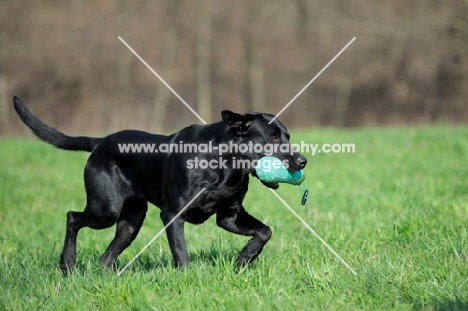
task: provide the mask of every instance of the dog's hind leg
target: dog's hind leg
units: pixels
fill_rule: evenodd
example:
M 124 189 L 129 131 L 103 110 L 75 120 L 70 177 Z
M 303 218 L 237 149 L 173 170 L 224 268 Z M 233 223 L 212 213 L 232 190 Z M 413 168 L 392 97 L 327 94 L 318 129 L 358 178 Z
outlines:
M 132 197 L 126 200 L 117 222 L 116 233 L 114 238 L 100 259 L 100 263 L 112 269 L 116 260 L 120 253 L 124 250 L 131 244 L 138 234 L 146 215 L 147 209 L 148 209 L 146 200 L 136 197 Z
M 67 272 L 72 270 L 76 259 L 76 240 L 78 231 L 86 225 L 86 219 L 82 216 L 83 212 L 75 212 L 71 211 L 67 213 L 66 235 L 65 238 L 64 247 L 62 253 L 60 257 L 60 262 L 59 267 L 65 275 Z
M 248 243 L 239 253 L 237 257 L 237 263 L 240 265 L 244 265 L 255 260 L 261 252 L 264 246 L 270 238 L 272 233 L 270 228 L 249 214 L 242 208 L 238 211 L 229 210 L 222 212 L 221 211 L 217 213 L 217 225 L 230 232 L 247 236 L 254 236 L 248 242 Z
M 85 183 L 87 195 L 87 204 L 84 212 L 68 212 L 67 217 L 67 226 L 64 247 L 60 259 L 59 267 L 65 274 L 73 269 L 76 257 L 76 241 L 79 230 L 86 227 L 98 230 L 108 228 L 114 225 L 119 218 L 125 199 L 118 191 L 122 188 L 119 183 L 108 177 L 111 176 L 104 171 L 100 171 L 101 175 L 96 175 L 88 176 L 85 170 Z
M 108 228 L 114 225 L 121 216 L 122 210 L 127 199 L 136 196 L 131 183 L 125 176 L 117 165 L 101 153 L 93 152 L 88 160 L 84 173 L 85 186 L 87 195 L 87 204 L 84 212 L 69 212 L 67 215 L 67 228 L 63 252 L 61 253 L 60 267 L 64 273 L 72 270 L 75 262 L 76 254 L 76 241 L 79 230 L 84 227 L 89 227 L 96 230 Z M 115 244 L 116 250 L 120 246 L 117 240 Z M 136 216 L 136 219 L 140 218 L 143 216 Z M 143 220 L 136 220 L 137 223 Z
M 87 211 L 92 210 L 88 204 L 84 212 L 75 212 L 71 211 L 67 213 L 67 220 L 65 241 L 63 250 L 60 257 L 60 262 L 59 266 L 63 273 L 71 272 L 75 263 L 76 257 L 76 241 L 79 230 L 86 226 L 95 229 L 102 229 L 110 227 L 115 223 L 117 216 L 105 218 L 97 218 Z

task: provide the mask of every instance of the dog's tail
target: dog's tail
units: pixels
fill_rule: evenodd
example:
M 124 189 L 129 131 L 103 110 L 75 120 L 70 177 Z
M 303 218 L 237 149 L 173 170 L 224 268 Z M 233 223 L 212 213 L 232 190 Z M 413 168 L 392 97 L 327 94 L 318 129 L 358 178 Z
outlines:
M 102 140 L 102 138 L 95 138 L 82 136 L 76 137 L 68 136 L 51 127 L 50 127 L 40 120 L 28 110 L 24 103 L 17 97 L 13 95 L 14 107 L 23 122 L 31 129 L 34 134 L 42 140 L 61 149 L 77 151 L 86 151 L 91 152 Z

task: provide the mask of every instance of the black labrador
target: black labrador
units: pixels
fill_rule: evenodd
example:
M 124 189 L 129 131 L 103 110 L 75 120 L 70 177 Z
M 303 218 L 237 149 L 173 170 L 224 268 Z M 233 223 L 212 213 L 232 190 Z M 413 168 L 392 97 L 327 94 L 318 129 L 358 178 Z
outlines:
M 275 116 L 262 113 L 239 114 L 226 110 L 222 111 L 222 121 L 207 125 L 191 125 L 169 136 L 152 134 L 134 130 L 125 130 L 101 138 L 81 137 L 70 137 L 46 125 L 30 112 L 19 98 L 14 96 L 14 107 L 21 119 L 40 139 L 61 149 L 91 152 L 84 171 L 84 179 L 87 196 L 86 206 L 83 212 L 68 211 L 64 246 L 60 259 L 60 268 L 65 273 L 72 270 L 76 259 L 76 241 L 79 230 L 84 227 L 103 229 L 117 224 L 115 236 L 99 261 L 112 269 L 119 254 L 129 246 L 136 237 L 145 218 L 148 201 L 162 209 L 160 215 L 165 227 L 203 188 L 207 188 L 167 227 L 166 232 L 173 258 L 176 267 L 188 266 L 189 260 L 184 234 L 184 223 L 201 224 L 214 214 L 219 227 L 233 233 L 252 237 L 237 257 L 237 264 L 244 265 L 256 259 L 271 236 L 270 228 L 246 212 L 242 203 L 248 189 L 249 175 L 255 175 L 255 169 L 250 165 L 237 165 L 238 161 L 254 161 L 263 157 L 264 153 L 234 148 L 220 155 L 217 149 L 230 143 L 230 147 L 251 144 L 267 144 L 291 146 L 289 142 L 290 136 L 285 126 L 277 120 L 268 124 Z M 136 150 L 122 150 L 124 144 L 141 144 L 158 146 L 174 144 L 181 146 L 186 143 L 198 145 L 210 143 L 212 153 L 193 149 L 188 152 L 144 152 Z M 273 155 L 289 165 L 288 170 L 303 170 L 308 160 L 297 152 L 276 147 Z M 263 183 L 268 187 L 276 189 L 279 184 Z M 210 161 L 210 167 L 203 166 L 203 160 Z M 219 165 L 214 167 L 217 160 Z

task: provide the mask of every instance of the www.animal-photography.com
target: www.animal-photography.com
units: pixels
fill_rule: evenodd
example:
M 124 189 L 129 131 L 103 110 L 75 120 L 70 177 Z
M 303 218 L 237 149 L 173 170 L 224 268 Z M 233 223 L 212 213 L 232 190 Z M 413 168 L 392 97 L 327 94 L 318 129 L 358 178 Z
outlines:
M 144 1 L 6 1 L 0 15 L 0 310 L 468 310 L 468 125 L 468 5 L 467 1 L 438 2 L 393 0 L 385 2 L 354 1 L 176 0 Z

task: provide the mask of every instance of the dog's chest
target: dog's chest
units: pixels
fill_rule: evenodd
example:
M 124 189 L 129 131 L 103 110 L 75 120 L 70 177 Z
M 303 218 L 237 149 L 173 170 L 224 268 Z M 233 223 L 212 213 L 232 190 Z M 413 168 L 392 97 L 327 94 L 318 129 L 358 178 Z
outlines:
M 199 224 L 203 223 L 219 210 L 221 208 L 228 208 L 236 202 L 241 203 L 245 194 L 247 190 L 247 183 L 243 186 L 236 185 L 236 187 L 230 187 L 226 185 L 221 188 L 215 187 L 208 189 L 206 194 L 198 205 L 192 207 L 185 212 L 186 221 L 193 224 Z
M 184 216 L 186 221 L 193 224 L 202 224 L 214 214 L 216 213 L 217 209 L 216 202 L 212 202 L 211 204 L 205 204 L 197 206 L 194 207 L 188 210 L 187 211 Z

